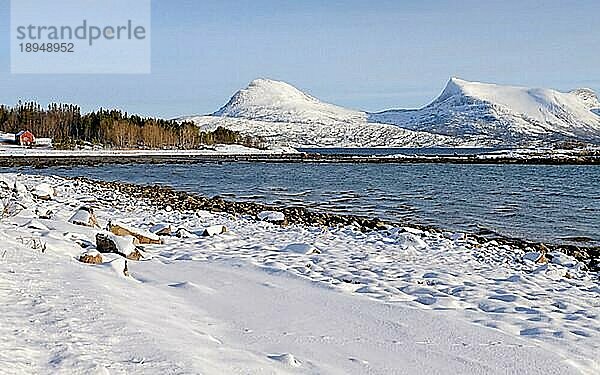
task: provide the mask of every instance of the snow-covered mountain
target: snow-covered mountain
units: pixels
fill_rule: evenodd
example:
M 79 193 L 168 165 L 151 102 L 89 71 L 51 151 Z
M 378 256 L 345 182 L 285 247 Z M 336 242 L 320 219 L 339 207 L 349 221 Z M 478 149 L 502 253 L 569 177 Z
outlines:
M 553 90 L 499 85 L 465 81 L 457 78 L 451 78 L 441 95 L 426 107 L 416 110 L 392 110 L 368 115 L 370 121 L 392 124 L 408 129 L 460 137 L 475 135 L 498 140 L 506 144 L 526 144 L 534 141 L 573 139 L 596 142 L 600 141 L 600 117 L 593 111 L 600 107 L 600 103 L 595 93 L 589 89 L 579 89 L 566 93 Z
M 311 96 L 284 82 L 266 79 L 258 79 L 251 82 L 248 87 L 235 93 L 226 105 L 212 115 L 183 117 L 178 120 L 193 121 L 204 130 L 214 130 L 219 125 L 246 135 L 261 137 L 271 144 L 283 144 L 298 147 L 402 147 L 453 146 L 464 144 L 463 140 L 449 136 L 409 130 L 390 124 L 368 123 L 368 113 L 349 109 L 322 102 Z
M 265 79 L 256 79 L 250 83 L 248 87 L 237 92 L 224 107 L 212 114 L 215 116 L 222 116 L 272 122 L 295 123 L 309 123 L 326 125 L 351 122 L 366 122 L 366 113 L 340 107 L 332 104 L 324 103 L 313 97 L 284 82 Z
M 528 145 L 572 139 L 600 143 L 600 102 L 594 91 L 587 89 L 578 89 L 565 93 L 549 89 L 538 89 L 471 82 L 452 77 L 440 96 L 430 104 L 420 109 L 402 110 L 392 110 L 376 113 L 353 110 L 322 102 L 286 83 L 267 79 L 258 79 L 251 82 L 248 87 L 235 93 L 226 105 L 212 115 L 183 117 L 179 119 L 193 121 L 204 129 L 211 130 L 220 125 L 247 135 L 263 137 L 270 143 L 298 146 L 333 147 L 373 147 L 378 146 L 399 147 Z
M 393 125 L 362 122 L 334 122 L 327 124 L 320 122 L 282 122 L 260 121 L 243 118 L 207 115 L 182 117 L 178 120 L 192 121 L 205 131 L 211 131 L 220 126 L 243 134 L 261 138 L 271 145 L 285 145 L 295 147 L 428 147 L 441 146 L 448 147 L 481 144 L 473 139 L 470 143 L 460 138 L 409 130 Z
M 600 109 L 600 102 L 597 95 L 592 89 L 586 88 L 581 88 L 570 91 L 570 93 L 575 95 L 581 99 L 588 109 Z

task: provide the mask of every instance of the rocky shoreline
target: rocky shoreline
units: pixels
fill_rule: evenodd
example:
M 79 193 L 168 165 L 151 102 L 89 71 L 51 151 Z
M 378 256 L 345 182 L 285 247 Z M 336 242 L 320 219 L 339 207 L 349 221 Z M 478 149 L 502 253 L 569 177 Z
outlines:
M 157 207 L 168 210 L 190 211 L 201 210 L 213 212 L 222 212 L 237 216 L 249 216 L 255 218 L 262 212 L 269 211 L 282 212 L 286 219 L 279 224 L 284 225 L 296 224 L 301 225 L 329 227 L 353 226 L 364 232 L 387 229 L 394 226 L 409 227 L 418 230 L 444 234 L 448 232 L 438 228 L 398 222 L 385 221 L 375 217 L 370 218 L 354 215 L 345 215 L 314 211 L 301 207 L 286 207 L 274 206 L 257 203 L 226 200 L 219 197 L 211 198 L 196 194 L 179 191 L 169 187 L 150 185 L 139 185 L 122 182 L 113 182 L 96 180 L 83 177 L 68 178 L 101 188 L 118 192 L 137 200 L 144 200 Z M 543 258 L 549 253 L 558 251 L 574 257 L 587 265 L 588 269 L 596 272 L 600 271 L 600 247 L 580 247 L 572 245 L 552 244 L 528 241 L 522 239 L 505 237 L 493 233 L 488 235 L 474 234 L 467 234 L 468 238 L 475 247 L 494 241 L 499 245 L 505 245 L 519 248 L 528 251 L 540 252 Z
M 63 166 L 94 166 L 106 164 L 122 165 L 127 164 L 186 164 L 234 162 L 294 163 L 331 163 L 378 164 L 382 163 L 395 164 L 505 164 L 532 165 L 600 165 L 600 157 L 597 153 L 565 155 L 546 154 L 538 155 L 498 155 L 491 157 L 487 155 L 402 155 L 380 156 L 333 154 L 316 154 L 299 153 L 230 155 L 226 154 L 214 155 L 186 155 L 183 150 L 181 154 L 134 154 L 112 155 L 108 153 L 104 155 L 84 155 L 79 153 L 71 155 L 0 155 L 0 166 L 9 168 L 22 167 L 45 168 Z

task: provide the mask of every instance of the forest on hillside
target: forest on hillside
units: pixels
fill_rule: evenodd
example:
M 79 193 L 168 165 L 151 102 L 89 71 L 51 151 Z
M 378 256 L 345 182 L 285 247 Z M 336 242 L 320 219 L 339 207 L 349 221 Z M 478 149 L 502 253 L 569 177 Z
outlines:
M 117 110 L 98 109 L 98 111 L 82 114 L 79 106 L 70 104 L 50 104 L 46 109 L 34 102 L 20 103 L 13 107 L 0 105 L 0 132 L 15 133 L 22 130 L 30 130 L 36 137 L 52 139 L 56 148 L 72 148 L 85 142 L 114 148 L 193 149 L 206 145 L 221 144 L 240 144 L 251 147 L 261 147 L 263 140 L 243 136 L 238 132 L 219 127 L 215 131 L 201 132 L 194 123 L 142 117 Z

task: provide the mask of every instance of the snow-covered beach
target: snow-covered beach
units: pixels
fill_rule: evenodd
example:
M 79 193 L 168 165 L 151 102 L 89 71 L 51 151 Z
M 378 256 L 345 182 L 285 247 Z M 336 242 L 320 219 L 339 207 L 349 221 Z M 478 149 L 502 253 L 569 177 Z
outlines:
M 75 375 L 164 374 L 503 375 L 600 375 L 600 54 L 591 48 L 600 37 L 600 1 L 563 2 L 517 1 L 134 1 L 6 0 L 3 63 L 0 97 L 0 375 L 44 374 Z
M 409 227 L 393 227 L 364 233 L 354 226 L 280 225 L 246 215 L 179 210 L 154 204 L 93 183 L 54 177 L 0 174 L 3 211 L 0 228 L 1 365 L 6 373 L 340 373 L 407 374 L 424 373 L 597 373 L 600 369 L 596 353 L 600 350 L 599 297 L 598 276 L 575 259 L 560 253 L 542 254 L 489 241 L 482 243 L 460 233 L 423 231 Z M 143 245 L 141 261 L 127 260 L 127 277 L 124 272 L 125 260 L 115 253 L 103 253 L 101 264 L 91 265 L 77 261 L 83 253 L 95 255 L 96 237 L 111 220 L 141 233 L 163 229 L 162 244 Z M 93 208 L 98 226 L 89 228 L 68 221 L 83 206 Z M 259 217 L 279 221 L 280 217 L 273 213 Z

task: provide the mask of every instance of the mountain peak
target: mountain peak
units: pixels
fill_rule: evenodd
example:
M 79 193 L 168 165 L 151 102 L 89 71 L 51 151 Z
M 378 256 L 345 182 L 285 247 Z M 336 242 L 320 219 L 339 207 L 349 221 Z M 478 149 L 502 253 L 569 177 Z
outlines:
M 253 91 L 260 90 L 263 94 L 268 93 L 282 95 L 286 96 L 293 95 L 300 95 L 304 96 L 306 95 L 293 86 L 285 82 L 266 78 L 259 78 L 252 80 L 246 88 L 246 89 L 239 91 Z
M 307 123 L 329 124 L 342 122 L 357 121 L 365 118 L 366 114 L 322 102 L 287 83 L 270 79 L 260 78 L 254 80 L 245 88 L 236 92 L 226 105 L 212 115 L 217 116 L 233 117 L 272 122 Z
M 376 145 L 407 145 L 414 141 L 420 145 L 424 139 L 434 139 L 441 144 L 514 145 L 546 144 L 567 139 L 576 139 L 600 144 L 600 102 L 596 93 L 589 89 L 577 89 L 566 93 L 549 89 L 502 85 L 472 81 L 452 76 L 447 82 L 440 96 L 424 108 L 390 110 L 377 113 L 368 113 L 347 109 L 323 102 L 285 82 L 264 78 L 255 79 L 233 95 L 226 105 L 212 115 L 199 117 L 193 121 L 200 121 L 211 126 L 226 124 L 247 134 L 284 141 L 289 140 L 302 145 L 373 145 L 373 139 L 377 138 Z M 389 143 L 381 140 L 390 136 Z
M 451 76 L 453 77 L 450 77 L 448 84 L 451 84 L 459 86 L 470 83 L 469 82 L 456 76 Z
M 452 76 L 447 83 L 444 89 L 440 95 L 436 100 L 436 102 L 442 102 L 446 100 L 451 97 L 458 95 L 466 95 L 465 87 L 472 83 L 462 79 L 455 76 Z
M 260 77 L 251 81 L 248 86 L 291 86 L 291 85 L 285 82 L 272 79 L 268 78 Z
M 284 82 L 275 80 L 268 78 L 259 77 L 251 81 L 249 85 L 251 86 L 260 85 L 266 85 L 280 83 L 286 83 Z
M 458 95 L 467 96 L 484 100 L 488 99 L 498 93 L 508 93 L 510 92 L 515 93 L 530 90 L 524 87 L 516 86 L 499 85 L 497 84 L 474 81 L 468 81 L 454 76 L 451 77 L 444 90 L 437 101 L 442 101 L 446 99 L 450 96 Z
M 586 106 L 591 109 L 598 108 L 600 107 L 600 102 L 597 95 L 593 89 L 587 88 L 579 88 L 574 90 L 570 91 L 570 93 L 576 96 L 583 101 Z
M 217 116 L 240 117 L 244 117 L 250 114 L 275 105 L 280 106 L 289 106 L 301 102 L 312 102 L 316 100 L 288 83 L 265 78 L 257 78 L 250 82 L 247 87 L 236 92 L 227 104 L 213 114 Z

